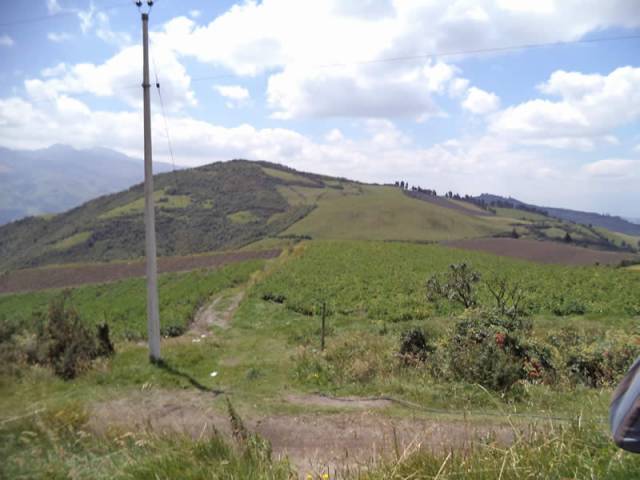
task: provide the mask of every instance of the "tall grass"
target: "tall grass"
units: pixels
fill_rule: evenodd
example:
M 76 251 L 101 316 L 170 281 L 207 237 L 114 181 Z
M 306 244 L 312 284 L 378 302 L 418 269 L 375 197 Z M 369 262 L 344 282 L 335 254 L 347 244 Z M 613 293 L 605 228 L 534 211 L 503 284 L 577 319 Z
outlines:
M 101 436 L 92 433 L 87 425 L 88 413 L 79 405 L 70 404 L 64 408 L 44 412 L 25 418 L 0 424 L 0 478 L 7 479 L 151 479 L 155 480 L 192 479 L 237 479 L 276 480 L 294 478 L 287 461 L 272 460 L 266 443 L 243 444 L 226 440 L 217 434 L 206 438 L 193 439 L 184 435 L 159 436 L 152 432 L 120 431 Z

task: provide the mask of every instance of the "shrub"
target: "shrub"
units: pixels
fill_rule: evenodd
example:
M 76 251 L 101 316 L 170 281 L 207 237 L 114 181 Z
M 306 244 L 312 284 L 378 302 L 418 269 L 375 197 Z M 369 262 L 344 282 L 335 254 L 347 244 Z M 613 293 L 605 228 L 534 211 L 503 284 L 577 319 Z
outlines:
M 444 275 L 435 275 L 429 278 L 427 282 L 427 300 L 434 301 L 440 298 L 445 298 L 453 302 L 461 304 L 465 308 L 469 308 L 474 307 L 477 303 L 477 294 L 475 286 L 480 280 L 480 274 L 472 269 L 465 263 L 459 264 L 450 264 L 448 273 Z
M 426 337 L 424 333 L 421 329 L 414 328 L 405 332 L 401 337 L 399 354 L 402 361 L 406 364 L 413 364 L 426 361 L 430 353 L 434 352 L 435 348 L 427 343 Z
M 501 317 L 492 312 L 473 311 L 458 322 L 443 346 L 448 370 L 455 379 L 471 383 L 477 383 L 491 390 L 506 392 L 521 380 L 538 381 L 549 381 L 554 378 L 555 372 L 550 349 L 529 340 L 531 329 L 530 322 Z
M 554 314 L 558 316 L 581 315 L 585 314 L 587 310 L 586 306 L 581 302 L 577 300 L 561 296 L 553 298 L 552 302 L 551 309 Z
M 93 335 L 81 320 L 75 309 L 67 306 L 68 292 L 65 292 L 59 297 L 52 300 L 49 305 L 48 311 L 40 326 L 36 339 L 35 347 L 29 352 L 29 356 L 32 361 L 51 367 L 56 375 L 66 380 L 73 379 L 90 364 L 91 360 L 101 356 L 107 356 L 113 354 L 113 346 L 109 338 L 109 331 L 106 325 L 98 326 L 98 335 Z
M 186 330 L 184 326 L 180 325 L 171 325 L 164 327 L 162 327 L 160 332 L 161 336 L 166 337 L 178 337 L 184 334 Z
M 566 374 L 573 383 L 582 384 L 593 388 L 597 388 L 616 384 L 640 353 L 640 347 L 636 344 L 630 344 L 620 339 L 610 339 L 604 342 L 594 342 L 585 346 L 576 346 L 567 353 L 565 364 Z

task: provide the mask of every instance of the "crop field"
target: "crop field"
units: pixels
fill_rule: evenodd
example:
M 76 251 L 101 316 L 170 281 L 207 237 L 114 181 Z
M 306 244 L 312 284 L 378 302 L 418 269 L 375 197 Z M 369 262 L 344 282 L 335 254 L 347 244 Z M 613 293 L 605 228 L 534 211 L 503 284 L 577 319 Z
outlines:
M 447 244 L 458 248 L 490 253 L 504 256 L 544 263 L 552 263 L 570 265 L 617 265 L 625 259 L 639 258 L 636 254 L 628 253 L 601 251 L 555 242 L 526 239 L 496 238 L 486 238 L 484 239 L 473 239 L 452 241 Z
M 406 319 L 426 319 L 438 312 L 425 300 L 424 289 L 428 275 L 445 270 L 450 263 L 468 262 L 486 276 L 501 275 L 517 280 L 526 291 L 533 305 L 534 313 L 547 314 L 559 309 L 563 303 L 580 303 L 588 316 L 619 316 L 632 317 L 640 314 L 640 280 L 630 272 L 608 267 L 570 267 L 551 265 L 541 265 L 435 245 L 416 245 L 396 243 L 364 242 L 338 242 L 329 241 L 311 243 L 299 259 L 271 275 L 256 288 L 260 295 L 282 299 L 291 309 L 302 312 L 311 311 L 324 301 L 328 302 L 338 311 L 345 314 L 361 313 L 369 318 L 391 321 Z
M 109 284 L 83 286 L 69 290 L 68 302 L 74 306 L 83 320 L 92 326 L 102 323 L 108 323 L 115 339 L 137 340 L 146 338 L 146 282 L 140 278 L 132 278 Z M 159 276 L 160 313 L 163 329 L 167 332 L 174 330 L 179 333 L 185 330 L 197 309 L 215 293 L 247 281 L 250 274 L 262 266 L 262 260 L 249 260 L 230 266 L 223 266 L 216 270 L 200 270 L 184 273 L 168 273 Z M 50 300 L 60 295 L 60 290 L 55 289 L 43 291 L 0 296 L 0 322 L 11 322 L 15 324 L 33 326 L 46 313 Z
M 84 264 L 64 266 L 54 266 L 41 268 L 18 270 L 6 273 L 0 276 L 0 294 L 13 292 L 41 290 L 55 288 L 61 288 L 92 283 L 102 283 L 137 277 L 145 276 L 145 264 L 141 261 L 134 262 L 117 262 L 106 264 Z M 266 259 L 275 257 L 280 254 L 280 249 L 265 250 L 196 255 L 181 257 L 159 257 L 158 262 L 158 269 L 159 273 L 186 271 L 201 268 L 216 268 L 230 263 L 244 261 L 252 259 Z
M 135 279 L 74 289 L 67 301 L 76 308 L 82 321 L 92 326 L 107 321 L 117 350 L 111 358 L 97 360 L 74 380 L 60 380 L 49 368 L 22 361 L 19 372 L 0 371 L 0 454 L 0 476 L 45 478 L 48 473 L 86 478 L 152 478 L 153 471 L 186 478 L 368 478 L 373 479 L 436 478 L 634 478 L 640 471 L 640 458 L 619 451 L 608 438 L 606 419 L 611 390 L 640 350 L 640 274 L 622 267 L 546 265 L 442 246 L 391 242 L 312 240 L 289 247 L 279 258 L 232 263 L 218 270 L 162 275 L 160 290 L 162 327 L 183 337 L 162 339 L 164 366 L 150 365 L 146 359 L 143 280 Z M 0 327 L 17 323 L 25 329 L 1 338 L 0 355 L 28 343 L 57 291 L 0 296 Z M 462 262 L 481 277 L 471 281 L 477 297 L 469 308 L 446 298 L 429 298 L 431 278 L 443 278 Z M 489 289 L 493 280 L 517 287 L 523 296 L 522 310 L 497 312 Z M 194 313 L 209 299 L 213 324 L 198 325 Z M 238 435 L 238 414 L 249 434 Z M 321 345 L 323 309 L 326 315 L 323 351 Z

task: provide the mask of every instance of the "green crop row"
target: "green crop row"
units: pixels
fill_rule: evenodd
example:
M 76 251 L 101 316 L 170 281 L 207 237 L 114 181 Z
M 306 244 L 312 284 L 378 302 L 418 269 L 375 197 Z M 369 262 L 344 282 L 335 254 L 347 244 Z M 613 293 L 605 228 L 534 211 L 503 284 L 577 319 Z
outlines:
M 525 294 L 531 314 L 563 316 L 568 315 L 586 315 L 592 318 L 611 318 L 622 319 L 640 315 L 640 274 L 627 270 L 605 266 L 582 267 L 539 264 L 440 246 L 399 243 L 345 241 L 316 242 L 306 244 L 301 255 L 293 261 L 286 262 L 255 289 L 254 293 L 265 299 L 285 303 L 288 308 L 301 313 L 310 314 L 317 311 L 324 301 L 333 312 L 349 315 L 362 315 L 375 320 L 396 321 L 425 319 L 435 315 L 455 313 L 457 307 L 447 303 L 433 304 L 426 301 L 425 288 L 427 279 L 432 275 L 446 271 L 450 264 L 465 262 L 487 279 L 498 276 L 507 278 L 510 282 L 519 284 Z M 480 286 L 480 300 L 488 300 L 489 292 Z
M 89 285 L 71 289 L 68 301 L 78 312 L 82 320 L 91 326 L 107 322 L 114 338 L 134 340 L 146 338 L 146 286 L 144 278 L 135 278 L 107 284 Z M 186 327 L 199 307 L 216 292 L 246 282 L 252 273 L 262 268 L 264 260 L 253 260 L 227 266 L 216 270 L 202 270 L 185 273 L 162 274 L 159 278 L 160 319 L 163 333 L 178 332 Z M 0 296 L 0 322 L 11 322 L 32 329 L 40 316 L 45 312 L 51 299 L 61 294 L 61 290 L 48 290 L 44 291 Z

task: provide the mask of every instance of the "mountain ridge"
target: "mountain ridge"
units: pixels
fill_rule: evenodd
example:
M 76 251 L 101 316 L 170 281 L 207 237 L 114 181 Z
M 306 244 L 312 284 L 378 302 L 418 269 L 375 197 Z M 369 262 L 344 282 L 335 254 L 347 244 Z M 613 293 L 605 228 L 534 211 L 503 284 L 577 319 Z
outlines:
M 131 157 L 110 149 L 102 147 L 80 150 L 61 144 L 55 144 L 43 149 L 33 150 L 15 150 L 0 146 L 0 181 L 3 187 L 0 193 L 0 225 L 29 216 L 60 213 L 101 195 L 119 191 L 143 180 L 144 173 L 142 160 Z M 171 165 L 160 162 L 154 162 L 154 171 L 159 172 L 172 171 Z
M 609 215 L 591 212 L 563 208 L 542 206 L 524 202 L 512 197 L 506 197 L 493 194 L 484 193 L 478 196 L 472 197 L 475 201 L 483 202 L 490 206 L 499 204 L 502 202 L 510 203 L 517 208 L 531 208 L 544 212 L 548 215 L 566 221 L 605 228 L 612 231 L 628 235 L 640 236 L 640 225 L 632 222 L 620 216 Z

